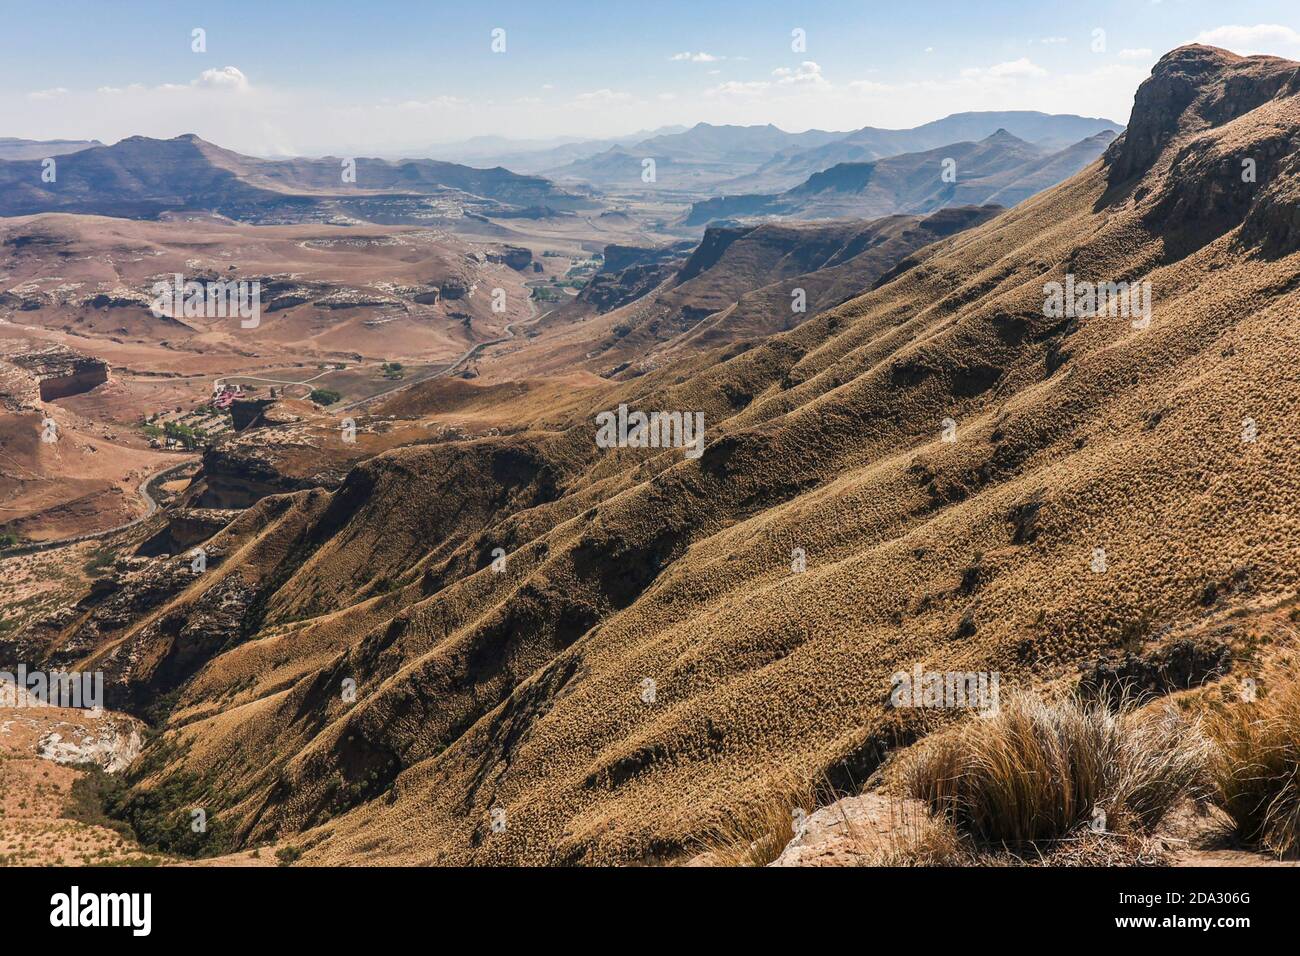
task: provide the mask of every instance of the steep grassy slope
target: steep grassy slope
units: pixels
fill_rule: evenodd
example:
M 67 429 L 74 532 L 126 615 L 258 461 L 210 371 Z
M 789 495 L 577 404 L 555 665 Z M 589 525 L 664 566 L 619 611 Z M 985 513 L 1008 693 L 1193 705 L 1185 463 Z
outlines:
M 930 669 L 1000 670 L 1005 686 L 1066 680 L 1102 649 L 1155 646 L 1206 623 L 1293 601 L 1300 581 L 1300 485 L 1296 449 L 1300 217 L 1300 64 L 1187 46 L 1164 57 L 1138 93 L 1130 127 L 1099 162 L 1047 193 L 941 244 L 898 278 L 758 345 L 708 352 L 626 383 L 602 385 L 508 436 L 396 449 L 355 467 L 339 490 L 265 499 L 214 541 L 219 557 L 188 589 L 100 645 L 92 660 L 115 666 L 113 692 L 124 697 L 176 695 L 165 732 L 133 772 L 140 807 L 166 782 L 244 843 L 300 832 L 308 863 L 599 863 L 677 855 L 777 775 L 819 773 L 859 782 L 907 731 L 887 709 L 891 674 L 920 662 Z M 676 450 L 595 448 L 592 414 L 622 402 L 636 408 L 704 411 L 708 446 L 697 461 Z M 1045 318 L 1044 284 L 1071 274 L 1086 281 L 1150 281 L 1155 305 L 1147 328 L 1125 317 Z M 222 636 L 203 624 L 222 601 L 241 608 Z M 1257 180 L 1243 183 L 1241 159 L 1255 159 Z M 793 549 L 806 552 L 807 571 L 792 570 Z M 942 440 L 944 418 L 955 422 L 955 442 Z

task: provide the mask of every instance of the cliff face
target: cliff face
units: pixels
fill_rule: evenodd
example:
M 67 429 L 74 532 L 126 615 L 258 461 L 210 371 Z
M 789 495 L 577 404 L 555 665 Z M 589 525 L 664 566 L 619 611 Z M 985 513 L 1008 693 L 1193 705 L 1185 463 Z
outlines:
M 594 279 L 585 292 L 589 302 L 612 302 L 618 321 L 610 336 L 593 349 L 605 368 L 621 367 L 617 374 L 630 378 L 684 352 L 754 340 L 786 330 L 868 289 L 883 276 L 915 265 L 913 254 L 940 239 L 982 223 L 1002 210 L 995 207 L 953 207 L 928 216 L 892 216 L 875 220 L 816 223 L 775 222 L 746 227 L 710 227 L 699 245 L 680 268 L 633 265 L 622 270 L 610 285 Z
M 579 294 L 578 299 L 593 306 L 600 313 L 607 312 L 640 299 L 662 283 L 675 276 L 681 264 L 680 260 L 661 263 L 649 263 L 630 265 L 612 273 L 601 272 L 592 277 Z
M 315 487 L 335 488 L 340 484 L 347 469 L 325 460 L 317 461 L 301 447 L 286 445 L 274 448 L 255 441 L 226 441 L 204 452 L 202 468 L 195 481 L 191 500 L 196 507 L 210 509 L 244 509 L 265 497 Z
M 615 244 L 609 244 L 604 247 L 601 274 L 612 274 L 617 273 L 631 266 L 654 264 L 679 259 L 690 254 L 696 244 L 688 240 L 661 247 L 640 247 Z
M 1117 195 L 1143 176 L 1151 182 L 1135 188 L 1151 192 L 1145 215 L 1148 228 L 1162 230 L 1173 251 L 1181 255 L 1241 226 L 1240 244 L 1272 256 L 1288 254 L 1300 233 L 1300 218 L 1296 211 L 1300 157 L 1289 105 L 1300 90 L 1300 71 L 1294 62 L 1270 57 L 1243 58 L 1217 48 L 1195 45 L 1177 49 L 1164 57 L 1136 93 L 1131 126 L 1106 152 L 1108 180 Z
M 505 245 L 498 250 L 486 253 L 487 261 L 502 264 L 521 272 L 525 271 L 531 267 L 533 260 L 531 251 L 527 248 L 510 245 Z
M 696 243 L 685 241 L 655 248 L 609 244 L 604 248 L 602 268 L 577 295 L 578 301 L 591 304 L 602 314 L 637 300 L 646 295 L 663 282 L 676 275 L 696 248 Z
M 108 381 L 109 365 L 103 360 L 78 353 L 63 346 L 34 346 L 10 353 L 6 357 L 7 361 L 21 368 L 36 379 L 41 401 L 49 401 L 88 391 Z
M 1221 49 L 1200 45 L 1188 45 L 1164 55 L 1137 91 L 1129 126 L 1106 153 L 1111 183 L 1120 182 L 1151 168 L 1166 146 L 1177 137 L 1196 134 L 1227 126 L 1233 121 L 1271 102 L 1288 99 L 1297 92 L 1297 74 L 1295 62 L 1272 57 L 1241 57 Z

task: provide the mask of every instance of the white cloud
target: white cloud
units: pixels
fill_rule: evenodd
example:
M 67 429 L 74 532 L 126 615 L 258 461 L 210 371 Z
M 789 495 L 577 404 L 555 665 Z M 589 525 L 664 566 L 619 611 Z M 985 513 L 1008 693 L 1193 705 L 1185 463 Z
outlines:
M 232 90 L 240 92 L 246 92 L 251 88 L 248 79 L 237 67 L 227 66 L 219 69 L 209 69 L 202 72 L 192 85 L 203 88 L 227 90 Z
M 1154 55 L 1152 49 L 1148 48 L 1127 48 L 1119 51 L 1118 57 L 1128 59 L 1151 59 Z
M 971 68 L 962 70 L 961 76 L 969 78 L 978 78 L 985 77 L 997 79 L 1015 79 L 1029 77 L 1041 77 L 1047 75 L 1047 71 L 1035 64 L 1027 58 L 1023 57 L 1016 60 L 1002 62 L 986 68 Z
M 702 51 L 693 53 L 689 51 L 675 54 L 670 59 L 674 61 L 680 61 L 700 63 L 708 63 L 715 62 L 726 59 L 726 57 L 711 54 Z
M 829 82 L 822 76 L 821 67 L 813 61 L 804 61 L 796 68 L 778 68 L 772 72 L 772 76 L 777 77 L 777 83 L 784 86 L 797 85 L 826 86 Z
M 1226 25 L 1202 32 L 1196 38 L 1196 42 L 1225 48 L 1242 55 L 1265 54 L 1290 56 L 1300 52 L 1300 33 L 1289 27 L 1277 24 L 1258 24 L 1253 26 Z
M 60 87 L 31 92 L 27 94 L 29 99 L 39 101 L 45 101 L 55 99 L 68 93 L 67 89 Z

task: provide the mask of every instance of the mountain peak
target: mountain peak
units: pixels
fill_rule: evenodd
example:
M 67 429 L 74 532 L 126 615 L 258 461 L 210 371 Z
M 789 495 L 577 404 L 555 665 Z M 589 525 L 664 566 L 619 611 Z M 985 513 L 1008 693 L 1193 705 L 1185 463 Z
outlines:
M 1014 135 L 1004 128 L 999 128 L 993 133 L 986 137 L 982 142 L 986 144 L 1017 144 L 1025 142 Z
M 1293 93 L 1300 87 L 1300 63 L 1274 57 L 1256 56 L 1244 57 L 1219 48 L 1196 43 L 1176 48 L 1160 58 L 1135 95 L 1131 117 L 1125 134 L 1116 141 L 1108 155 L 1114 181 L 1119 181 L 1149 169 L 1166 143 L 1181 131 L 1193 127 L 1220 127 L 1282 94 Z

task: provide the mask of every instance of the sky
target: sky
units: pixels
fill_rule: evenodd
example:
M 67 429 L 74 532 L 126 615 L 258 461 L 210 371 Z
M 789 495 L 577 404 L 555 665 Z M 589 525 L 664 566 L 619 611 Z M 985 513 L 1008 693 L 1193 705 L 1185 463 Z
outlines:
M 6 9 L 0 39 L 0 137 L 118 140 L 129 135 L 168 137 L 192 132 L 226 147 L 257 155 L 436 155 L 436 146 L 480 136 L 532 139 L 615 136 L 668 125 L 772 123 L 786 130 L 909 127 L 964 110 L 1035 109 L 1127 121 L 1134 92 L 1160 55 L 1185 42 L 1207 42 L 1244 54 L 1264 53 L 1300 59 L 1300 5 L 1293 0 L 1036 0 L 812 0 L 808 2 L 757 0 L 423 0 L 223 0 L 42 0 L 0 0 Z

